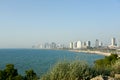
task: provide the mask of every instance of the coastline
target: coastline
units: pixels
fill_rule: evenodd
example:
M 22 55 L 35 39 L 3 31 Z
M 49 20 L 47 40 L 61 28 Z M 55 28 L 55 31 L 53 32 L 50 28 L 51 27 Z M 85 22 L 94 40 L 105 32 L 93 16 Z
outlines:
M 86 53 L 97 54 L 107 56 L 111 55 L 111 53 L 101 52 L 102 51 L 97 51 L 85 50 L 70 50 L 68 51 L 77 52 L 82 52 Z

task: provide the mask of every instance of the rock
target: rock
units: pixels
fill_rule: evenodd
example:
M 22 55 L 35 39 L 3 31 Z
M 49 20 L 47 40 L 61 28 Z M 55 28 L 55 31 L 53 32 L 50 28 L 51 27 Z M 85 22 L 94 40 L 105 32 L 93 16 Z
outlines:
M 102 76 L 101 75 L 96 77 L 91 79 L 92 80 L 104 80 Z
M 117 79 L 120 79 L 120 74 L 115 74 L 115 78 Z
M 116 80 L 114 78 L 110 77 L 109 76 L 107 80 Z
M 98 76 L 94 78 L 90 79 L 93 80 L 116 80 L 114 78 L 106 76 L 107 77 L 102 77 L 101 75 L 99 76 Z

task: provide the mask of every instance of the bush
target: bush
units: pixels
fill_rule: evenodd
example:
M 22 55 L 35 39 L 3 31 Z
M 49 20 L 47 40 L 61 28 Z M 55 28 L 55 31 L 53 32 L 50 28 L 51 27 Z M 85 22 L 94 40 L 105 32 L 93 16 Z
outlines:
M 7 80 L 14 80 L 14 76 L 15 78 L 18 74 L 17 69 L 14 69 L 14 65 L 12 64 L 7 64 L 5 69 L 4 72 L 3 72 L 6 79 Z
M 95 61 L 95 66 L 94 66 L 99 74 L 104 76 L 108 76 L 112 74 L 111 73 L 113 74 L 111 65 L 112 67 L 113 63 L 115 63 L 118 59 L 118 55 L 116 54 L 111 54 L 110 56 L 106 56 L 104 59 L 100 59 Z
M 113 71 L 111 71 L 117 74 L 120 74 L 120 59 L 116 61 L 112 66 Z
M 95 66 L 99 68 L 104 68 L 110 66 L 111 66 L 111 64 L 115 62 L 117 59 L 118 61 L 118 55 L 116 54 L 111 54 L 110 56 L 106 56 L 104 59 L 100 59 L 95 61 Z
M 24 76 L 19 75 L 17 71 L 17 69 L 15 69 L 13 64 L 7 64 L 5 69 L 4 70 L 0 70 L 0 80 L 38 80 L 36 73 L 32 70 L 28 70 L 26 71 L 26 75 Z
M 37 80 L 37 76 L 35 72 L 31 69 L 26 71 L 25 80 Z
M 86 63 L 79 61 L 75 61 L 71 62 L 61 62 L 56 64 L 53 68 L 54 69 L 49 70 L 51 71 L 46 74 L 47 75 L 42 76 L 41 80 L 82 80 L 80 79 L 85 80 L 89 80 L 93 77 L 96 76 L 96 73 L 94 69 L 89 67 Z

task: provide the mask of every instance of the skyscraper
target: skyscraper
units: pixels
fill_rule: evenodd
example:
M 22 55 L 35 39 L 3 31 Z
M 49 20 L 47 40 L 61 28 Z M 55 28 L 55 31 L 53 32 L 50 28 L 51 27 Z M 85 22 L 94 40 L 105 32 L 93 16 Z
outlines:
M 91 43 L 92 42 L 88 41 L 86 43 L 87 48 L 90 48 L 91 47 Z
M 82 42 L 81 41 L 77 41 L 77 49 L 81 49 L 82 47 Z
M 57 43 L 53 42 L 51 44 L 51 49 L 55 49 L 56 48 L 56 44 Z
M 117 43 L 115 38 L 112 38 L 111 41 L 111 45 L 107 46 L 112 49 L 118 48 L 117 47 Z
M 73 42 L 70 42 L 70 49 L 73 49 Z
M 95 44 L 95 48 L 98 48 L 99 46 L 99 41 L 100 40 L 96 39 Z
M 103 43 L 101 42 L 99 42 L 99 47 L 103 47 Z
M 117 46 L 116 40 L 117 39 L 113 38 L 111 40 L 111 46 Z
M 77 42 L 73 42 L 73 49 L 77 49 Z

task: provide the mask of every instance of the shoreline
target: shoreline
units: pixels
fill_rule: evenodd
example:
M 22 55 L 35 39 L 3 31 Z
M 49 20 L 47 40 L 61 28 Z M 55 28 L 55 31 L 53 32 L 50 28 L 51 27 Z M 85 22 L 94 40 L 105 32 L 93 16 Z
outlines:
M 112 53 L 108 53 L 99 51 L 94 51 L 86 50 L 88 51 L 84 50 L 70 50 L 68 51 L 77 52 L 81 52 L 93 54 L 97 54 L 106 56 L 110 56 L 111 54 Z

